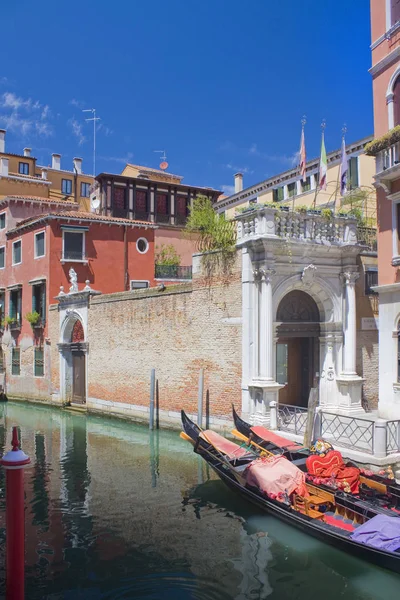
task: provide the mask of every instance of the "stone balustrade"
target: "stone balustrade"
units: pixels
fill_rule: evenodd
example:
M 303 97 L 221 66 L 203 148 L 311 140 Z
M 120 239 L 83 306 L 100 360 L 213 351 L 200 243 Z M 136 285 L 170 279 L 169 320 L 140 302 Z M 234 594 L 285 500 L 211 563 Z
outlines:
M 376 156 L 376 173 L 382 173 L 395 167 L 400 164 L 400 142 L 397 142 L 379 152 Z
M 324 244 L 328 243 L 340 245 L 347 244 L 357 244 L 357 224 L 356 219 L 340 216 L 334 216 L 330 218 L 317 214 L 284 211 L 270 207 L 261 206 L 245 212 L 236 217 L 237 224 L 237 245 L 241 246 L 251 239 L 265 238 L 288 239 L 299 242 L 308 242 Z

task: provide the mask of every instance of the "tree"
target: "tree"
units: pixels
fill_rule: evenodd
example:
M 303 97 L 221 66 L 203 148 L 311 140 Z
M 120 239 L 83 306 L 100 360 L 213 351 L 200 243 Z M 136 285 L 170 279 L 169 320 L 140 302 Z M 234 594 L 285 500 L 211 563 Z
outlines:
M 235 222 L 225 220 L 224 216 L 216 213 L 209 198 L 200 194 L 193 202 L 188 219 L 185 230 L 188 234 L 197 233 L 199 236 L 197 243 L 198 251 L 203 252 L 217 250 L 228 252 L 234 249 L 236 241 L 236 229 Z

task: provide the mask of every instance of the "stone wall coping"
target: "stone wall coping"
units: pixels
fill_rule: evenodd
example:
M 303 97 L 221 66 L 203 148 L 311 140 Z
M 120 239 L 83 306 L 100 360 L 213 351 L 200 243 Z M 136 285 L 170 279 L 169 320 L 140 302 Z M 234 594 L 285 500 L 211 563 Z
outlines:
M 142 290 L 117 292 L 109 294 L 103 294 L 96 298 L 91 298 L 91 305 L 130 300 L 132 301 L 155 297 L 160 298 L 160 297 L 186 293 L 192 293 L 192 283 L 188 283 L 184 284 L 166 286 L 164 290 L 161 290 L 155 287 Z

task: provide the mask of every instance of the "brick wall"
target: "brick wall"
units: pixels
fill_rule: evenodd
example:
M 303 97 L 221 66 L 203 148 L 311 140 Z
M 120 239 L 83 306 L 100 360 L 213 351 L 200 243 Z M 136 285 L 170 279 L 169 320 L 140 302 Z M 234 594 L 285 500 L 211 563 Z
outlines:
M 164 292 L 155 289 L 104 295 L 91 299 L 88 321 L 88 406 L 100 405 L 98 401 L 106 401 L 103 405 L 105 412 L 110 412 L 109 402 L 119 403 L 127 408 L 126 413 L 133 414 L 129 407 L 149 407 L 150 369 L 156 368 L 160 411 L 177 412 L 183 407 L 190 413 L 197 413 L 198 382 L 200 369 L 204 369 L 204 413 L 208 401 L 210 415 L 216 417 L 231 415 L 231 402 L 241 405 L 241 292 L 240 253 L 224 262 L 219 254 L 211 254 L 204 258 L 194 258 L 194 283 L 168 287 Z M 52 376 L 54 392 L 59 385 L 59 358 L 56 343 L 58 339 L 58 313 L 51 309 L 49 326 L 52 343 Z

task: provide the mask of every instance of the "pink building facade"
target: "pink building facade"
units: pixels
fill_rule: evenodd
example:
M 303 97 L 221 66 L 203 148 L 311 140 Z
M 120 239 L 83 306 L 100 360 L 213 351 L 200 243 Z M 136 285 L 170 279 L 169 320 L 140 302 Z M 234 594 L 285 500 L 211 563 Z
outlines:
M 370 70 L 373 86 L 374 120 L 374 130 L 375 138 L 367 152 L 376 157 L 375 185 L 377 192 L 378 229 L 379 313 L 379 416 L 385 419 L 400 419 L 400 2 L 392 0 L 371 0 L 371 34 L 372 66 Z

